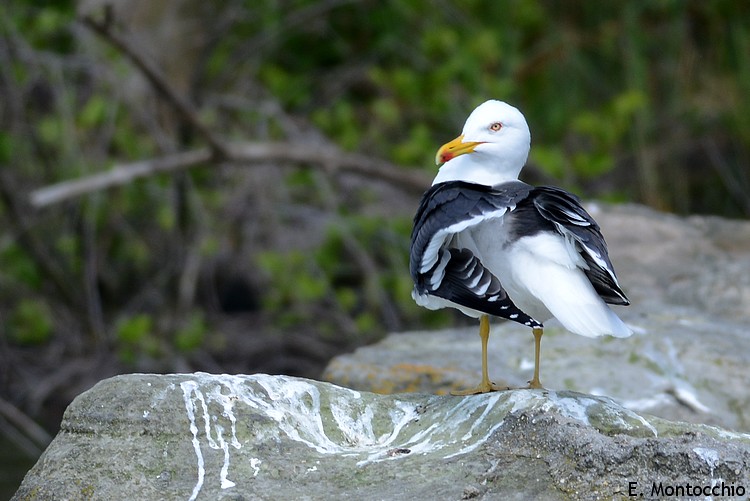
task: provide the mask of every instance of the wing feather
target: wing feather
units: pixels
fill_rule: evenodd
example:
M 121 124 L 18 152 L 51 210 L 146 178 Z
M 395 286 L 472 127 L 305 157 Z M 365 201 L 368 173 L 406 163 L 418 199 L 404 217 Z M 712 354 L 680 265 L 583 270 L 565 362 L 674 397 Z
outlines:
M 558 232 L 566 238 L 571 239 L 578 244 L 579 252 L 589 268 L 583 270 L 599 295 L 609 304 L 626 305 L 631 304 L 620 286 L 608 254 L 607 246 L 598 225 L 582 206 L 578 198 L 571 194 L 561 189 L 553 187 L 539 187 L 534 189 L 531 198 L 536 209 L 543 218 L 552 223 Z
M 503 288 L 498 278 L 491 273 L 469 249 L 452 247 L 452 243 L 456 234 L 489 220 L 502 217 L 508 212 L 514 209 L 517 203 L 527 197 L 533 188 L 521 182 L 507 183 L 497 188 L 458 181 L 435 184 L 424 195 L 414 220 L 410 258 L 410 270 L 417 294 L 428 294 L 442 298 L 467 308 L 513 320 L 531 327 L 541 327 L 540 323 L 516 307 Z

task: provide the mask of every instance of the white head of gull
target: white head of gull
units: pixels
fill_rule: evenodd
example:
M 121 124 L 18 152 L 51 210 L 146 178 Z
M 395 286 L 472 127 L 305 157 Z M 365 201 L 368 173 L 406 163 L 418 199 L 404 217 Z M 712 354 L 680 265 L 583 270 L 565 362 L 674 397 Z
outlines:
M 477 107 L 470 115 L 466 121 L 460 136 L 440 148 L 436 156 L 436 164 L 442 165 L 432 185 L 447 181 L 461 180 L 490 186 L 517 179 L 528 158 L 531 138 L 529 127 L 523 114 L 516 108 L 502 101 L 489 100 Z

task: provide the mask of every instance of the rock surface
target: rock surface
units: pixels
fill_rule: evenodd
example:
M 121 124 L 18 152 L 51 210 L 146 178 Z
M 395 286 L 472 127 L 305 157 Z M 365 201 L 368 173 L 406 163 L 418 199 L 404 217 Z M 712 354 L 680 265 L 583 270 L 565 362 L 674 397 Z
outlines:
M 638 205 L 602 206 L 588 204 L 587 207 L 601 225 L 620 281 L 632 302 L 631 309 L 641 312 L 660 312 L 664 307 L 675 306 L 686 308 L 698 313 L 707 322 L 739 321 L 746 324 L 750 319 L 750 222 L 702 216 L 681 217 L 655 211 Z
M 636 334 L 628 339 L 587 339 L 567 332 L 553 321 L 547 323 L 542 344 L 542 382 L 546 387 L 607 395 L 631 409 L 671 419 L 710 424 L 750 433 L 750 240 L 750 223 L 709 217 L 682 218 L 637 206 L 600 206 L 588 204 L 588 209 L 601 225 L 621 282 L 633 305 L 615 308 L 625 321 L 635 328 Z M 378 344 L 332 360 L 323 378 L 354 389 L 387 393 L 410 390 L 437 394 L 475 385 L 480 377 L 480 348 L 477 325 L 465 329 L 393 334 Z M 527 328 L 508 322 L 493 324 L 489 347 L 490 376 L 499 384 L 521 387 L 532 377 L 533 339 Z
M 359 392 L 330 384 L 283 376 L 234 376 L 200 374 L 177 375 L 128 375 L 107 379 L 77 398 L 67 410 L 59 434 L 25 479 L 13 500 L 92 499 L 226 500 L 285 499 L 608 499 L 642 494 L 645 499 L 668 496 L 671 488 L 734 489 L 735 499 L 750 493 L 750 436 L 701 425 L 675 423 L 635 413 L 606 398 L 565 391 L 516 390 L 469 397 L 405 394 L 388 396 Z M 699 497 L 719 493 L 702 490 Z

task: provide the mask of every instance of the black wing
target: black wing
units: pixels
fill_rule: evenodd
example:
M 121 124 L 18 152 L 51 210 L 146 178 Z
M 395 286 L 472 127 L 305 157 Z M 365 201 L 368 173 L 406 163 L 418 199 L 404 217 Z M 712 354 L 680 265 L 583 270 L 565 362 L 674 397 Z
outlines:
M 606 243 L 597 224 L 581 205 L 577 197 L 561 189 L 553 187 L 538 187 L 533 190 L 528 199 L 541 217 L 552 225 L 563 237 L 573 240 L 577 245 L 577 249 L 589 268 L 583 270 L 597 292 L 606 303 L 618 305 L 628 305 L 630 302 L 620 287 L 612 264 L 609 257 Z
M 533 188 L 521 182 L 513 182 L 502 185 L 503 190 L 496 190 L 489 186 L 459 181 L 451 181 L 432 186 L 423 196 L 414 219 L 414 225 L 411 236 L 410 269 L 413 278 L 420 273 L 424 273 L 435 265 L 438 259 L 439 250 L 457 233 L 489 219 L 501 217 L 514 208 L 519 201 L 527 197 Z
M 502 217 L 530 193 L 532 187 L 520 182 L 505 183 L 500 189 L 471 183 L 453 181 L 435 185 L 424 194 L 415 218 L 411 239 L 410 270 L 417 293 L 437 296 L 462 306 L 515 321 L 531 327 L 541 327 L 541 324 L 517 308 L 510 299 L 497 277 L 484 267 L 477 257 L 468 249 L 449 248 L 450 241 L 458 233 L 490 219 Z

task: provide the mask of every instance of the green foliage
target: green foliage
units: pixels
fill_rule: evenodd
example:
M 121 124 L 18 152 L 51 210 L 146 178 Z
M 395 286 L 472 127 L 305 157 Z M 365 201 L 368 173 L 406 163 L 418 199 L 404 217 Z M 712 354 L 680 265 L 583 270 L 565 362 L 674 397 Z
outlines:
M 318 110 L 312 113 L 312 117 L 313 123 L 326 133 L 336 138 L 342 148 L 350 150 L 356 149 L 362 139 L 362 132 L 358 125 L 352 105 L 345 101 L 341 101 L 332 104 L 331 108 Z
M 117 351 L 118 355 L 123 362 L 134 365 L 143 354 L 152 357 L 157 357 L 161 352 L 159 340 L 154 330 L 154 320 L 152 316 L 147 314 L 137 314 L 122 318 L 118 321 L 115 329 L 115 333 L 117 341 Z
M 85 129 L 96 127 L 102 125 L 109 115 L 109 106 L 106 99 L 102 96 L 95 95 L 91 97 L 81 109 L 78 119 L 79 126 Z
M 41 301 L 32 299 L 21 299 L 11 311 L 7 326 L 12 340 L 19 344 L 26 345 L 37 345 L 47 342 L 51 337 L 53 333 L 53 322 L 51 312 L 45 303 Z
M 5 280 L 7 280 L 5 288 L 10 288 L 16 285 L 22 289 L 38 290 L 42 282 L 42 276 L 35 261 L 21 246 L 16 243 L 11 243 L 0 250 L 0 269 L 2 269 Z
M 186 320 L 182 326 L 177 329 L 174 341 L 175 347 L 182 352 L 191 352 L 196 350 L 204 344 L 207 332 L 209 328 L 203 314 L 199 312 L 193 312 Z
M 285 253 L 263 253 L 258 256 L 258 265 L 267 275 L 269 285 L 264 305 L 267 310 L 274 313 L 277 323 L 284 326 L 303 326 L 320 328 L 324 333 L 341 334 L 341 318 L 352 318 L 358 335 L 364 339 L 371 339 L 383 334 L 387 328 L 382 319 L 384 310 L 396 308 L 403 322 L 426 324 L 445 322 L 446 315 L 436 315 L 416 306 L 410 296 L 413 285 L 408 273 L 408 236 L 411 224 L 408 219 L 389 220 L 355 215 L 329 228 L 326 237 L 314 252 L 293 251 Z
M 0 131 L 0 164 L 5 164 L 9 162 L 12 157 L 12 139 L 10 134 Z
M 329 288 L 327 280 L 316 268 L 314 261 L 309 259 L 306 253 L 299 251 L 291 251 L 284 254 L 269 252 L 261 253 L 257 258 L 259 267 L 269 276 L 269 288 L 263 299 L 265 308 L 275 314 L 278 324 L 287 327 L 301 324 L 309 321 L 317 315 L 312 306 L 325 301 Z
M 115 334 L 117 342 L 117 352 L 123 362 L 130 364 L 136 364 L 141 357 L 159 358 L 172 348 L 183 353 L 191 353 L 204 346 L 209 328 L 204 315 L 196 310 L 180 320 L 170 336 L 165 336 L 155 324 L 156 319 L 153 315 L 141 313 L 131 315 L 120 318 L 115 327 Z
M 127 345 L 135 345 L 140 343 L 153 333 L 153 320 L 151 316 L 146 314 L 138 314 L 133 316 L 122 319 L 118 324 L 116 330 L 116 336 L 118 340 Z
M 591 191 L 594 178 L 613 179 L 617 168 L 637 173 L 618 185 L 618 193 L 667 208 L 680 209 L 689 196 L 667 181 L 684 169 L 684 156 L 697 154 L 683 138 L 710 135 L 722 144 L 729 140 L 735 145 L 725 153 L 727 158 L 749 159 L 750 109 L 745 96 L 750 88 L 750 65 L 745 55 L 750 48 L 747 4 L 727 2 L 674 2 L 588 3 L 575 6 L 535 1 L 462 3 L 460 9 L 419 0 L 406 6 L 389 1 L 376 7 L 358 2 L 326 10 L 320 19 L 328 28 L 313 23 L 285 37 L 276 37 L 257 61 L 270 90 L 287 108 L 311 115 L 315 124 L 345 148 L 372 152 L 401 164 L 429 167 L 436 146 L 455 136 L 466 113 L 481 100 L 494 96 L 520 105 L 533 127 L 535 166 L 577 188 Z M 687 180 L 700 185 L 696 192 L 705 194 L 707 181 L 715 190 L 723 189 L 718 171 Z M 658 165 L 636 153 L 647 149 L 657 151 Z M 742 160 L 731 166 L 738 183 L 742 181 Z M 298 2 L 299 11 L 317 5 L 317 1 Z M 722 115 L 726 129 L 714 130 L 717 117 Z M 674 151 L 673 140 L 684 144 L 684 154 Z M 692 210 L 705 210 L 699 197 Z M 746 202 L 735 200 L 736 210 Z M 605 191 L 588 194 L 610 195 Z
M 71 52 L 75 44 L 73 36 L 69 32 L 70 23 L 75 13 L 75 3 L 67 0 L 54 2 L 52 6 L 40 5 L 35 2 L 27 2 L 28 8 L 27 15 L 19 16 L 18 22 L 24 31 L 30 44 L 35 48 L 45 50 L 54 50 L 61 53 Z

